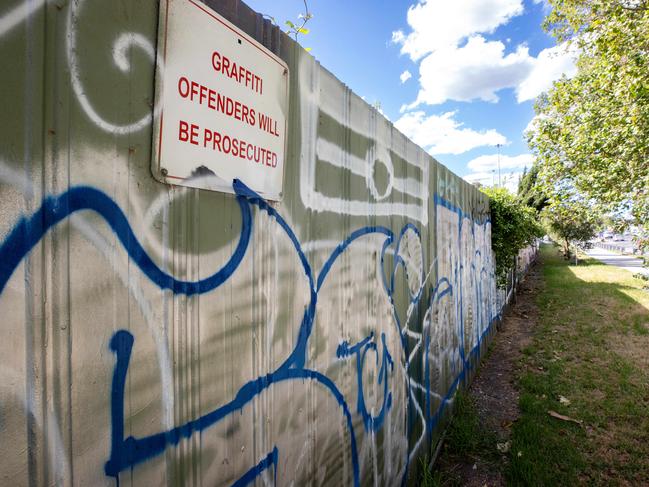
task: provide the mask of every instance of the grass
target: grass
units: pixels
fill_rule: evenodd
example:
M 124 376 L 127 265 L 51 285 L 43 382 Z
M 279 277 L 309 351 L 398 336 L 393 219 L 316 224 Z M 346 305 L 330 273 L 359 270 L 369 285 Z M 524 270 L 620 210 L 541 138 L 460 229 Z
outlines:
M 452 463 L 456 459 L 460 458 L 464 461 L 478 458 L 483 462 L 495 464 L 500 460 L 496 449 L 497 439 L 496 435 L 484 427 L 481 422 L 472 397 L 464 391 L 458 391 L 454 401 L 453 418 L 446 431 L 444 441 L 444 457 Z M 444 469 L 443 474 L 438 467 L 432 471 L 427 468 L 428 462 L 422 465 L 422 477 L 420 481 L 420 487 L 461 487 L 461 478 L 453 474 L 452 469 Z
M 572 485 L 649 485 L 649 293 L 642 289 L 644 282 L 633 277 L 629 272 L 588 259 L 582 260 L 579 266 L 572 266 L 562 259 L 554 246 L 545 246 L 541 249 L 545 286 L 537 298 L 540 315 L 533 342 L 524 352 L 519 380 L 521 416 L 513 427 L 509 466 L 506 473 L 509 484 L 537 486 Z M 578 424 L 553 418 L 547 412 L 554 411 L 582 422 Z M 568 399 L 569 404 L 559 401 L 562 396 Z

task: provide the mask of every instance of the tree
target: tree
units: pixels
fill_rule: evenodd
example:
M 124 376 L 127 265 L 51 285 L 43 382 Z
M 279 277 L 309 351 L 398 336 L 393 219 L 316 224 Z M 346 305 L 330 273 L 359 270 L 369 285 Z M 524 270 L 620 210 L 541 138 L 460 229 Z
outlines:
M 564 199 L 554 199 L 551 204 L 545 207 L 541 214 L 548 233 L 562 244 L 564 256 L 569 259 L 571 254 L 570 249 L 571 245 L 578 241 L 585 242 L 593 238 L 598 230 L 600 223 L 600 219 L 598 213 L 589 205 L 577 198 L 572 197 Z
M 525 205 L 535 209 L 538 212 L 542 211 L 544 207 L 548 204 L 549 198 L 548 194 L 542 189 L 538 183 L 538 177 L 540 168 L 540 164 L 534 163 L 530 169 L 529 172 L 525 169 L 518 185 L 518 201 Z
M 498 284 L 502 286 L 506 281 L 507 274 L 514 266 L 516 257 L 521 249 L 531 244 L 544 233 L 537 220 L 535 210 L 519 202 L 514 195 L 504 188 L 482 188 L 480 189 L 490 197 L 492 245 L 496 262 L 496 273 Z
M 636 222 L 649 230 L 649 2 L 645 0 L 548 0 L 553 9 L 545 21 L 545 27 L 561 42 L 565 42 L 580 52 L 577 62 L 578 72 L 572 79 L 560 79 L 548 93 L 538 99 L 535 108 L 537 114 L 528 137 L 529 145 L 536 154 L 541 170 L 538 178 L 548 192 L 553 192 L 556 184 L 568 184 L 611 211 L 632 214 Z

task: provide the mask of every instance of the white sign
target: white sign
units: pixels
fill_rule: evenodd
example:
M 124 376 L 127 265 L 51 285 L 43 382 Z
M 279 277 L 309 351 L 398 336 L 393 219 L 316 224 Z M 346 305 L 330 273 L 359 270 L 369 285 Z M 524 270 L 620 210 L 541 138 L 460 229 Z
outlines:
M 198 0 L 162 0 L 160 6 L 160 21 L 158 51 L 162 59 L 156 75 L 156 111 L 154 126 L 152 171 L 155 178 L 165 183 L 233 193 L 232 180 L 239 179 L 266 199 L 281 200 L 288 111 L 288 67 L 282 60 Z

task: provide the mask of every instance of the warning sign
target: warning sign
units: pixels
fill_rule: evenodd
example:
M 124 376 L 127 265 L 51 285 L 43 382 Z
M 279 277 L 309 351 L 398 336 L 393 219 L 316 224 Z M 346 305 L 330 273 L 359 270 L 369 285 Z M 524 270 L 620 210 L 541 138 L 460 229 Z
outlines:
M 267 199 L 281 200 L 288 110 L 288 67 L 281 59 L 198 0 L 163 0 L 161 4 L 158 52 L 160 57 L 156 79 L 156 113 L 154 119 L 154 131 L 152 171 L 157 180 L 172 184 L 233 193 L 232 181 L 238 179 Z

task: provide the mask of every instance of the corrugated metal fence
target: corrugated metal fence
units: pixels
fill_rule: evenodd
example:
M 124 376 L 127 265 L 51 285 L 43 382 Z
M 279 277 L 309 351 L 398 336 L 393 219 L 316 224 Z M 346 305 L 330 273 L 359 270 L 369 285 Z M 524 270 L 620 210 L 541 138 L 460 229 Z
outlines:
M 438 163 L 262 17 L 235 0 L 207 3 L 289 63 L 291 80 L 288 153 L 282 202 L 260 205 L 258 200 L 161 184 L 151 178 L 150 156 L 158 1 L 10 0 L 0 8 L 0 57 L 3 61 L 0 145 L 0 307 L 2 319 L 0 403 L 0 476 L 4 485 L 243 485 L 248 483 L 288 485 L 394 485 L 417 478 L 418 460 L 433 450 L 456 389 L 467 380 L 502 309 L 505 294 L 494 286 L 488 199 Z

